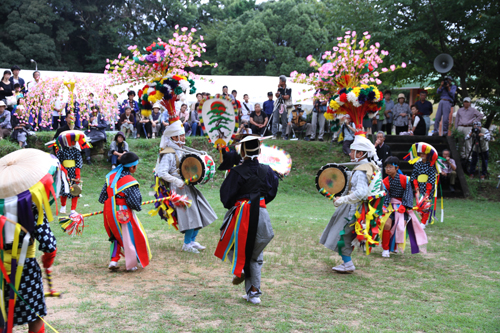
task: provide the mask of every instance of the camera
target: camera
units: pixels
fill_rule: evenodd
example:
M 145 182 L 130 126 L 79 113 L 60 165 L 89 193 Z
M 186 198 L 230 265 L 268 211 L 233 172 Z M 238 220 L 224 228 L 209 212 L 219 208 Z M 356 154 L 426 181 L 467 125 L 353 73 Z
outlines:
M 248 126 L 250 125 L 246 124 L 243 126 L 247 129 L 250 127 Z
M 448 80 L 448 79 L 445 79 L 443 85 L 443 87 L 447 88 L 447 86 L 448 88 L 450 84 Z

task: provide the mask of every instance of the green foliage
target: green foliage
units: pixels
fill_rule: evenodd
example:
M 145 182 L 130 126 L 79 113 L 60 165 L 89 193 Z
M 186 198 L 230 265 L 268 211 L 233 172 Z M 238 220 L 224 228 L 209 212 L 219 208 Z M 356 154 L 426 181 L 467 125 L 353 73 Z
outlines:
M 7 139 L 3 139 L 1 140 L 0 141 L 0 158 L 6 155 L 19 149 L 19 145 Z

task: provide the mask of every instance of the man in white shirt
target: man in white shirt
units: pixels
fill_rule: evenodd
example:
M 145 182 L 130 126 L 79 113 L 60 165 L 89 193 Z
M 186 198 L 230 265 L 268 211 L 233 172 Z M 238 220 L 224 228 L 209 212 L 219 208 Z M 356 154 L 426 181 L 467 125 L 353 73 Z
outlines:
M 66 123 L 65 118 L 65 103 L 63 103 L 62 98 L 63 97 L 58 94 L 60 93 L 56 93 L 55 98 L 54 105 L 52 113 L 52 129 L 55 130 L 62 126 Z
M 242 97 L 244 97 L 244 101 L 242 104 L 240 118 L 242 122 L 244 121 L 249 122 L 250 120 L 250 114 L 254 111 L 255 111 L 253 103 L 249 102 L 249 98 L 248 94 L 246 94 Z

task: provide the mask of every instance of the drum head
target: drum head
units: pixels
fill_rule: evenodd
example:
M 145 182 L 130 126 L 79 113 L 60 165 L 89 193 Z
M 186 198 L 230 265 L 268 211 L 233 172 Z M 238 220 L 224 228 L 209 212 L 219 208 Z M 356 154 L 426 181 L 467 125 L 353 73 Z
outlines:
M 317 174 L 316 179 L 316 186 L 318 190 L 323 189 L 331 194 L 336 195 L 340 195 L 345 189 L 347 185 L 347 173 L 348 169 L 344 166 L 336 164 L 327 164 L 320 169 Z
M 184 180 L 188 180 L 191 184 L 195 185 L 202 181 L 204 176 L 205 172 L 204 164 L 199 155 L 193 154 L 185 154 L 181 161 L 180 166 L 180 170 L 181 176 Z

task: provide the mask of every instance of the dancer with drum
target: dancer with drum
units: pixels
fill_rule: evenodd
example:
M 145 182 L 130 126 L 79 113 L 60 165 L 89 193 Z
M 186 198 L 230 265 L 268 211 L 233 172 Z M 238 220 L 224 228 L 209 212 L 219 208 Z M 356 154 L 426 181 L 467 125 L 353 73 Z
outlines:
M 342 196 L 334 198 L 334 206 L 337 207 L 329 223 L 320 238 L 320 243 L 329 249 L 338 253 L 342 256 L 343 263 L 331 269 L 335 272 L 347 274 L 353 273 L 355 269 L 351 256 L 354 246 L 359 244 L 355 230 L 357 220 L 356 213 L 360 210 L 370 194 L 370 184 L 373 174 L 380 171 L 377 165 L 378 158 L 373 143 L 362 135 L 356 135 L 354 140 L 350 147 L 351 150 L 350 155 L 351 161 L 358 164 L 351 173 L 347 188 L 344 192 Z M 365 220 L 360 222 L 368 223 Z
M 192 183 L 200 179 L 208 176 L 209 172 L 207 170 L 198 176 L 198 173 L 188 179 L 183 180 L 181 176 L 180 165 L 186 151 L 183 147 L 185 146 L 185 131 L 181 122 L 177 120 L 169 125 L 165 130 L 163 134 L 161 146 L 163 149 L 160 153 L 155 169 L 156 179 L 157 177 L 156 197 L 165 196 L 169 189 L 174 191 L 180 195 L 187 195 L 192 202 L 191 207 L 187 209 L 175 208 L 176 212 L 177 226 L 178 230 L 184 234 L 184 242 L 182 250 L 187 252 L 196 253 L 205 249 L 205 246 L 200 245 L 196 240 L 199 230 L 209 225 L 217 219 L 217 215 L 203 195 Z M 167 214 L 164 214 L 160 209 L 160 215 L 164 219 L 168 220 Z M 215 165 L 210 166 L 215 173 Z
M 242 298 L 256 305 L 260 303 L 261 289 L 261 271 L 263 263 L 263 250 L 272 239 L 274 235 L 266 205 L 274 199 L 277 193 L 279 179 L 277 173 L 268 166 L 261 164 L 257 158 L 260 153 L 260 136 L 248 135 L 241 140 L 241 155 L 243 163 L 232 168 L 221 186 L 220 193 L 221 202 L 228 211 L 225 216 L 223 225 L 221 229 L 221 236 L 214 256 L 224 260 L 228 259 L 232 261 L 233 284 L 238 285 L 244 281 L 246 294 Z

